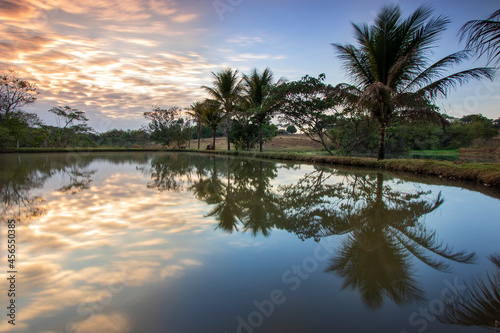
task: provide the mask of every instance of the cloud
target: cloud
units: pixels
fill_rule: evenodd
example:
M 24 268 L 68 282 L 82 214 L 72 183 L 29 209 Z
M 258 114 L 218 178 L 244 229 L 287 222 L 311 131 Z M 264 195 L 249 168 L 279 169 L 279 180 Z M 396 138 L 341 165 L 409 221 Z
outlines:
M 173 16 L 172 20 L 175 22 L 182 23 L 190 22 L 198 17 L 198 14 L 181 14 L 183 15 L 179 15 Z
M 263 37 L 257 36 L 243 36 L 239 35 L 239 36 L 232 37 L 227 39 L 226 40 L 227 43 L 232 44 L 239 46 L 251 46 L 258 43 L 265 43 L 265 41 Z

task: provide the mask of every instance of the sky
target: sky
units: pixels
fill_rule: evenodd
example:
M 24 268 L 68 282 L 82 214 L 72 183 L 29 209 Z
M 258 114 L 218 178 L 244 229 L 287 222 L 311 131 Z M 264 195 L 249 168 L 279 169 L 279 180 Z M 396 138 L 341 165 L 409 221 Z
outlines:
M 176 106 L 183 108 L 207 96 L 201 85 L 211 85 L 213 73 L 227 66 L 246 74 L 254 68 L 261 70 L 269 66 L 276 79 L 298 80 L 305 75 L 316 76 L 325 72 L 327 83 L 350 82 L 330 43 L 354 43 L 352 23 L 371 23 L 382 6 L 393 3 L 399 5 L 405 17 L 422 4 L 433 5 L 435 15 L 445 15 L 452 21 L 434 49 L 433 61 L 464 48 L 458 37 L 458 29 L 469 20 L 485 18 L 500 8 L 499 0 L 445 0 L 430 2 L 411 0 L 382 1 L 378 0 L 327 1 L 269 0 L 0 0 L 0 72 L 4 73 L 11 69 L 18 71 L 18 76 L 36 83 L 40 93 L 36 102 L 24 110 L 37 113 L 48 124 L 55 125 L 54 115 L 46 111 L 53 107 L 67 105 L 86 112 L 90 125 L 98 132 L 104 132 L 113 128 L 137 129 L 147 122 L 142 114 L 155 106 L 163 108 Z M 494 119 L 500 117 L 500 75 L 492 82 L 470 83 L 449 94 L 448 98 L 436 101 L 443 113 L 458 117 L 477 112 Z M 472 59 L 456 70 L 486 65 L 484 59 Z

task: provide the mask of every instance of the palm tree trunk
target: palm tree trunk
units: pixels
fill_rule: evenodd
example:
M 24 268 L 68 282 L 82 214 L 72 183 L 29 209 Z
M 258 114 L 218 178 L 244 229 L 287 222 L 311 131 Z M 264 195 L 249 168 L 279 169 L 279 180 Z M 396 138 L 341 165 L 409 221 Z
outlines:
M 200 145 L 202 130 L 202 126 L 201 128 L 200 123 L 198 123 L 197 134 L 198 144 L 198 148 L 196 149 L 200 150 Z
M 380 124 L 379 139 L 378 156 L 378 160 L 383 160 L 385 157 L 385 140 L 386 130 L 386 126 L 385 124 L 381 122 Z
M 226 115 L 226 121 L 227 139 L 227 149 L 229 152 L 230 148 L 230 115 L 228 112 Z
M 214 127 L 216 128 L 212 128 L 213 134 L 213 146 L 215 150 L 216 133 L 216 129 L 218 128 Z
M 259 138 L 260 148 L 260 152 L 264 151 L 263 150 L 263 140 L 262 127 L 263 125 L 261 121 L 259 124 Z

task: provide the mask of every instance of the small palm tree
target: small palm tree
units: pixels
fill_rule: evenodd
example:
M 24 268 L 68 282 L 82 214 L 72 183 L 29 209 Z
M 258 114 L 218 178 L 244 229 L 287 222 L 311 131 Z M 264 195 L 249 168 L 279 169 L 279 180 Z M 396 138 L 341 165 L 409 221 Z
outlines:
M 245 101 L 248 107 L 253 113 L 254 118 L 259 125 L 259 134 L 260 152 L 262 152 L 263 141 L 262 134 L 262 127 L 272 110 L 264 105 L 264 101 L 268 95 L 270 90 L 273 85 L 273 72 L 267 67 L 261 74 L 255 69 L 248 75 L 243 75 L 245 96 Z
M 213 133 L 213 147 L 215 147 L 215 144 L 217 128 L 224 119 L 227 118 L 227 112 L 225 116 L 222 110 L 220 103 L 215 100 L 207 99 L 202 103 L 201 110 L 200 119 L 202 123 L 211 128 Z
M 227 135 L 227 142 L 228 150 L 230 150 L 230 123 L 232 114 L 235 110 L 235 106 L 240 98 L 240 94 L 242 89 L 241 80 L 238 76 L 238 70 L 232 70 L 231 68 L 227 68 L 215 73 L 211 72 L 214 78 L 213 87 L 202 86 L 208 93 L 211 97 L 220 103 L 226 115 Z
M 196 124 L 196 128 L 198 144 L 197 143 L 198 149 L 197 147 L 198 151 L 200 148 L 200 144 L 203 127 L 203 103 L 204 102 L 198 102 L 200 101 L 194 103 L 189 106 L 187 114 L 189 114 L 195 120 Z
M 469 58 L 469 51 L 460 51 L 447 56 L 433 64 L 429 64 L 429 57 L 433 45 L 450 21 L 443 16 L 431 17 L 432 7 L 422 6 L 407 18 L 403 18 L 399 6 L 391 5 L 382 8 L 372 26 L 353 24 L 358 45 L 332 43 L 344 65 L 348 74 L 356 85 L 343 84 L 339 86 L 343 95 L 356 101 L 358 107 L 369 112 L 371 117 L 379 123 L 379 138 L 378 159 L 383 159 L 385 155 L 385 138 L 387 126 L 397 118 L 412 120 L 425 120 L 446 123 L 433 102 L 437 97 L 446 96 L 449 90 L 474 79 L 493 79 L 493 70 L 489 68 L 476 68 L 462 71 L 443 77 L 444 72 L 449 68 L 460 63 Z
M 478 55 L 481 56 L 486 54 L 489 62 L 494 61 L 496 66 L 500 61 L 500 8 L 484 20 L 472 20 L 463 25 L 460 31 L 460 40 L 466 39 L 466 48 L 475 50 Z

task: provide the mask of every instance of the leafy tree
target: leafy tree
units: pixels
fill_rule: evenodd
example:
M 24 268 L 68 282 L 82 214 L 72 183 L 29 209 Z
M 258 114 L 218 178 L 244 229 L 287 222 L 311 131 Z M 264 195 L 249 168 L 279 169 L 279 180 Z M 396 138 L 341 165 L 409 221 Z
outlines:
M 25 146 L 36 145 L 38 146 L 41 142 L 43 135 L 41 132 L 42 126 L 42 122 L 36 114 L 19 111 L 9 113 L 9 116 L 0 122 L 0 146 L 7 147 L 11 147 L 17 145 L 18 147 L 22 145 Z
M 154 106 L 152 111 L 144 112 L 144 117 L 150 120 L 150 123 L 146 126 L 150 133 L 150 137 L 152 141 L 165 147 L 169 145 L 173 142 L 173 138 L 170 130 L 176 121 L 176 116 L 182 111 L 177 107 L 172 107 L 168 109 L 162 109 L 158 106 Z
M 39 93 L 36 89 L 37 89 L 35 84 L 28 81 L 17 78 L 15 71 L 11 71 L 5 75 L 0 75 L 0 122 L 21 111 L 22 107 L 28 104 L 34 103 Z
M 344 156 L 351 154 L 354 150 L 359 149 L 361 145 L 369 146 L 368 140 L 373 134 L 375 130 L 375 127 L 369 116 L 356 112 L 353 108 L 346 107 L 343 111 L 335 114 L 333 118 L 333 127 L 330 131 L 328 136 L 338 153 Z
M 227 138 L 227 145 L 229 151 L 230 149 L 230 132 L 231 120 L 233 113 L 240 98 L 240 94 L 242 90 L 241 80 L 238 77 L 238 70 L 234 70 L 227 68 L 215 73 L 212 72 L 214 79 L 212 87 L 202 86 L 212 98 L 219 102 L 226 116 Z
M 286 129 L 289 133 L 294 134 L 297 132 L 297 128 L 295 126 L 291 125 L 286 128 Z
M 189 139 L 191 127 L 190 125 L 190 121 L 183 118 L 178 118 L 180 119 L 175 120 L 169 130 L 169 134 L 172 138 L 172 142 L 176 143 L 178 149 L 180 149 Z
M 299 130 L 307 135 L 310 139 L 323 145 L 329 154 L 333 155 L 328 143 L 330 135 L 329 131 L 334 125 L 336 108 L 340 107 L 341 101 L 336 89 L 331 86 L 324 83 L 325 75 L 321 74 L 318 78 L 307 76 L 298 81 L 287 82 L 279 85 L 274 88 L 269 99 L 269 103 L 275 103 L 280 120 L 284 123 L 296 126 Z
M 59 129 L 54 143 L 58 146 L 66 146 L 70 138 L 76 134 L 81 134 L 91 132 L 91 128 L 85 123 L 89 120 L 85 116 L 85 112 L 68 106 L 61 107 L 55 107 L 50 109 L 49 112 L 56 114 L 56 122 Z M 79 124 L 73 124 L 76 122 L 82 122 Z
M 231 142 L 235 145 L 237 150 L 241 149 L 246 150 L 252 150 L 259 143 L 271 141 L 277 134 L 278 128 L 268 121 L 265 123 L 257 123 L 254 117 L 248 115 L 241 115 L 234 119 L 231 131 Z
M 472 20 L 463 25 L 460 31 L 460 40 L 466 39 L 466 49 L 473 49 L 479 56 L 486 55 L 489 62 L 494 61 L 497 65 L 500 61 L 500 8 L 484 20 Z
M 470 57 L 468 51 L 460 51 L 447 56 L 433 64 L 428 63 L 433 45 L 449 23 L 448 19 L 442 16 L 431 18 L 432 7 L 421 6 L 407 18 L 403 18 L 399 6 L 390 5 L 382 8 L 377 16 L 373 25 L 353 25 L 359 47 L 349 44 L 333 44 L 346 68 L 348 75 L 352 77 L 355 85 L 340 85 L 342 93 L 352 101 L 356 101 L 359 108 L 367 110 L 379 126 L 379 139 L 378 158 L 383 160 L 385 152 L 386 129 L 395 119 L 417 119 L 445 123 L 432 101 L 440 96 L 445 96 L 450 89 L 474 79 L 493 78 L 492 68 L 477 68 L 462 71 L 443 77 L 443 73 L 450 67 L 457 65 Z

